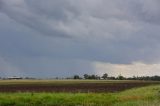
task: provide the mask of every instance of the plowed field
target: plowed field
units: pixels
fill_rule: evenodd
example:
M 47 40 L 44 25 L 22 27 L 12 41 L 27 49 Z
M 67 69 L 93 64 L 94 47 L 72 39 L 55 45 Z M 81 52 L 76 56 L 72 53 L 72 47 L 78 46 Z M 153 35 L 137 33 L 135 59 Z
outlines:
M 0 92 L 114 92 L 121 91 L 132 88 L 139 87 L 156 84 L 160 84 L 160 82 L 156 82 L 142 81 L 83 81 L 73 81 L 75 80 L 70 81 L 64 80 L 66 81 L 60 81 L 44 80 L 46 81 L 40 80 L 33 81 L 29 80 L 30 81 L 22 80 L 23 81 L 15 80 L 13 80 L 8 81 L 0 81 Z

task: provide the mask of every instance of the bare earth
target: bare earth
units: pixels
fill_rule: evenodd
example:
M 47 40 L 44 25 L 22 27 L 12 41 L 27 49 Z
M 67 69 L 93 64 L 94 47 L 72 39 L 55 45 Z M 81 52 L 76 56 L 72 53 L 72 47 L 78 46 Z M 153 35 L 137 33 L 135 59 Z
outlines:
M 26 81 L 22 81 L 16 80 L 18 81 L 0 81 L 0 92 L 114 92 L 121 91 L 132 88 L 137 87 L 148 86 L 146 85 L 160 84 L 160 82 L 140 81 L 73 81 L 75 80 L 69 81 L 66 80 L 62 81 L 48 81 L 50 80 L 45 81 L 41 80 L 37 81 L 32 80 Z

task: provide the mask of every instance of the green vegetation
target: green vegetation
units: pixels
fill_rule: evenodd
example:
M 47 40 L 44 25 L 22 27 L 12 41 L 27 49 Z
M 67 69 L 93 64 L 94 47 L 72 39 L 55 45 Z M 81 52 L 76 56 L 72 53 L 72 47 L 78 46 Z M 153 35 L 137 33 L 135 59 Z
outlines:
M 16 93 L 0 93 L 0 106 L 160 106 L 160 85 L 152 85 L 152 86 L 137 88 L 135 88 L 128 90 L 116 93 L 39 93 L 29 92 L 24 93 L 20 92 Z

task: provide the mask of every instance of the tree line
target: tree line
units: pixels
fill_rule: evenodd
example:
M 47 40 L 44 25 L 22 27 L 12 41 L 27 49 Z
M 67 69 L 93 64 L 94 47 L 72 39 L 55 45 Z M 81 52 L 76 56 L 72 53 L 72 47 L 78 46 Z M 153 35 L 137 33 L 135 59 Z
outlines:
M 141 80 L 156 81 L 160 81 L 160 76 L 157 75 L 153 76 L 137 76 L 129 77 L 125 77 L 122 75 L 118 75 L 117 77 L 111 76 L 110 76 L 106 73 L 105 73 L 101 76 L 93 74 L 89 75 L 91 74 L 84 74 L 83 77 L 82 77 L 78 75 L 74 75 L 73 77 L 69 78 L 66 79 L 88 79 L 101 80 L 99 79 L 108 80 Z
M 54 78 L 46 78 L 49 79 L 84 79 L 88 80 L 86 79 L 93 80 L 143 80 L 148 81 L 146 80 L 151 81 L 160 81 L 160 76 L 157 75 L 153 76 L 137 76 L 129 77 L 125 77 L 122 75 L 121 74 L 116 77 L 114 76 L 110 76 L 106 73 L 105 73 L 101 76 L 93 74 L 84 74 L 83 76 L 77 75 L 75 75 L 71 77 L 62 78 L 58 77 Z M 29 79 L 33 80 L 38 78 L 26 77 L 22 78 L 24 77 L 17 77 L 13 76 L 15 77 L 4 78 L 0 77 L 1 80 L 14 79 Z

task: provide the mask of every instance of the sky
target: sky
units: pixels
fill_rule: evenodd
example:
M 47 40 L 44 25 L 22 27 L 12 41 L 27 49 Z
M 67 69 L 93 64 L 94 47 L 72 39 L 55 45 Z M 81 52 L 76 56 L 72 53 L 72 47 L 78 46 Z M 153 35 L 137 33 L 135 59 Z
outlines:
M 40 77 L 44 78 L 51 77 L 64 77 L 71 76 L 76 74 L 81 75 L 86 74 L 95 74 L 102 75 L 103 73 L 107 73 L 111 76 L 116 76 L 120 74 L 126 76 L 126 77 L 133 76 L 160 75 L 160 4 L 160 0 L 0 0 L 0 76 L 17 76 Z

